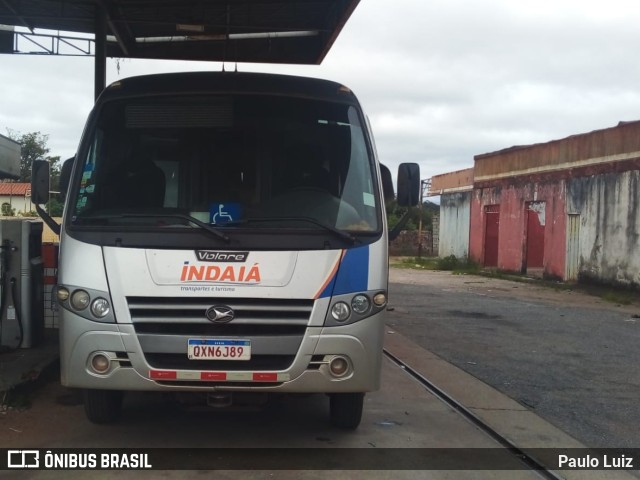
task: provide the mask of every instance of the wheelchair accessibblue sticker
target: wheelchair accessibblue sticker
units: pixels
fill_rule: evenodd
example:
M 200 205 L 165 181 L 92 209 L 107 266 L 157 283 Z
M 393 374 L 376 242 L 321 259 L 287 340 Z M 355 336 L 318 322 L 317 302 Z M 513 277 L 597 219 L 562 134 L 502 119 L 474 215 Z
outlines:
M 222 203 L 214 203 L 210 205 L 210 223 L 213 224 L 222 225 L 226 223 L 236 221 L 241 219 L 242 211 L 241 204 L 232 202 L 226 202 Z

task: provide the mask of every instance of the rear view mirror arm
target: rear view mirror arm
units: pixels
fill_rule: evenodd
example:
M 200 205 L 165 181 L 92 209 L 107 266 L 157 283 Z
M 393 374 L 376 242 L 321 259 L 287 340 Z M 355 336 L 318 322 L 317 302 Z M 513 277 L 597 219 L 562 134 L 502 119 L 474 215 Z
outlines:
M 31 188 L 31 199 L 35 207 L 38 214 L 49 227 L 59 236 L 61 228 L 45 210 L 39 206 L 45 203 L 49 200 L 49 172 L 50 166 L 48 161 L 44 160 L 35 160 L 32 165 Z
M 61 226 L 39 205 L 35 203 L 35 208 L 37 213 L 42 219 L 47 226 L 57 235 L 59 235 L 61 230 Z

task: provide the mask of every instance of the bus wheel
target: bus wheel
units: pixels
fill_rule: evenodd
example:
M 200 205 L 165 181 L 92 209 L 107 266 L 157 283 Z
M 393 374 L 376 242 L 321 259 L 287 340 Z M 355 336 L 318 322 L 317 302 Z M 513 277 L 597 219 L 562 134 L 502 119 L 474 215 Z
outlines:
M 107 424 L 112 423 L 119 419 L 122 409 L 123 392 L 119 391 L 105 390 L 93 390 L 84 390 L 84 405 L 86 416 L 92 423 L 101 424 Z
M 347 429 L 355 429 L 360 425 L 363 409 L 364 393 L 338 393 L 330 394 L 330 419 L 332 424 L 337 427 Z

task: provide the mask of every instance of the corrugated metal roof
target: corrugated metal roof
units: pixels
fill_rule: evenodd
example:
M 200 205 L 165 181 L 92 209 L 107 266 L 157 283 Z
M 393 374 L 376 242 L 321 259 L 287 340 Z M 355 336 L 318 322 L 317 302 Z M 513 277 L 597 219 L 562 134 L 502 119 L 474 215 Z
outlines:
M 63 31 L 94 34 L 96 29 L 96 15 L 103 7 L 107 21 L 107 55 L 113 57 L 243 62 L 320 64 L 360 0 L 236 0 L 232 1 L 210 0 L 0 0 L 0 24 Z
M 475 156 L 475 181 L 503 178 L 519 175 L 538 174 L 545 172 L 554 172 L 588 166 L 632 160 L 640 158 L 640 121 L 620 122 L 617 126 L 581 134 L 573 135 L 563 139 L 533 145 L 513 147 L 490 153 Z

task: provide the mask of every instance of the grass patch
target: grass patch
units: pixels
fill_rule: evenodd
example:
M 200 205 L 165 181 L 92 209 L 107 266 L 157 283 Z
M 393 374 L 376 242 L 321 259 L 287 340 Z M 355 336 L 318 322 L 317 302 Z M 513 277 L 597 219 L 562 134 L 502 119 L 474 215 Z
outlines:
M 437 266 L 439 270 L 443 270 L 452 271 L 459 267 L 461 262 L 456 256 L 450 254 L 450 256 L 439 258 L 437 260 Z
M 431 257 L 403 257 L 392 260 L 391 265 L 397 268 L 415 269 L 422 270 L 437 270 L 437 258 Z
M 481 270 L 479 265 L 466 259 L 460 259 L 452 255 L 444 258 L 434 257 L 409 257 L 397 259 L 391 263 L 392 267 L 422 270 L 428 270 L 451 271 L 458 274 L 469 273 L 480 273 Z
M 467 258 L 459 258 L 453 255 L 437 259 L 437 266 L 439 270 L 450 271 L 455 274 L 477 274 L 481 272 L 480 266 Z
M 628 305 L 632 304 L 637 297 L 637 293 L 632 292 L 624 290 L 606 290 L 600 295 L 603 300 L 613 303 L 623 305 Z

